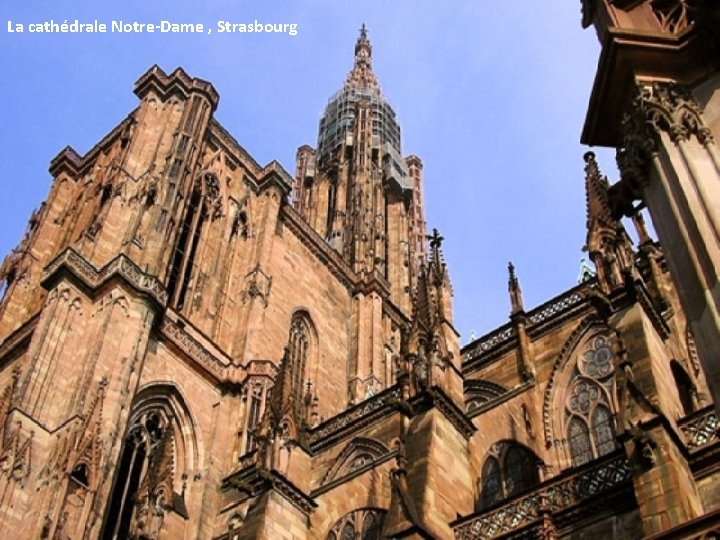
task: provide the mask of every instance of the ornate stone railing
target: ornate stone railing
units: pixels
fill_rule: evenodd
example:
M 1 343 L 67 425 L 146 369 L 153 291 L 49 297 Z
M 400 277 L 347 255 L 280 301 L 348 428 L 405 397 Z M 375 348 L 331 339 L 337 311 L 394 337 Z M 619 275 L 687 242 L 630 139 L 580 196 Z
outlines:
M 589 283 L 584 283 L 551 300 L 541 305 L 527 313 L 526 319 L 530 330 L 535 326 L 545 323 L 572 310 L 584 301 Z M 469 361 L 485 353 L 496 349 L 512 340 L 515 336 L 512 323 L 508 323 L 483 336 L 467 346 L 464 352 L 464 362 Z
M 502 326 L 496 330 L 484 336 L 474 343 L 466 354 L 464 360 L 468 361 L 505 343 L 511 340 L 514 334 L 512 325 L 508 323 L 508 324 Z
M 569 475 L 564 475 L 550 480 L 529 493 L 461 519 L 452 524 L 456 538 L 466 540 L 492 539 L 531 525 L 542 519 L 543 514 L 557 512 L 611 492 L 622 485 L 631 482 L 631 470 L 623 453 L 616 452 Z
M 680 428 L 685 437 L 687 445 L 691 449 L 697 449 L 718 440 L 718 430 L 720 426 L 714 406 L 712 405 L 701 410 L 682 420 L 679 425 Z
M 530 324 L 538 324 L 565 312 L 583 301 L 585 297 L 581 292 L 576 289 L 570 291 L 565 295 L 550 301 L 529 312 L 527 317 Z

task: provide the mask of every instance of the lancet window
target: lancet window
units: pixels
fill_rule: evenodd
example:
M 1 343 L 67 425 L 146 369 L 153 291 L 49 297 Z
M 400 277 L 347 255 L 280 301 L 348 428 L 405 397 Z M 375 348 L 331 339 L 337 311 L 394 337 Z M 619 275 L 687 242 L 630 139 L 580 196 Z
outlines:
M 220 210 L 220 185 L 216 175 L 208 173 L 195 182 L 186 208 L 184 217 L 180 225 L 179 233 L 168 276 L 167 285 L 168 295 L 178 309 L 182 309 L 185 305 L 195 267 L 195 260 L 203 230 L 204 223 L 209 219 L 213 219 L 219 215 Z
M 292 382 L 294 388 L 301 393 L 304 389 L 304 376 L 308 360 L 311 338 L 311 333 L 309 324 L 307 317 L 304 313 L 299 313 L 294 316 L 291 323 L 288 342 L 288 349 Z

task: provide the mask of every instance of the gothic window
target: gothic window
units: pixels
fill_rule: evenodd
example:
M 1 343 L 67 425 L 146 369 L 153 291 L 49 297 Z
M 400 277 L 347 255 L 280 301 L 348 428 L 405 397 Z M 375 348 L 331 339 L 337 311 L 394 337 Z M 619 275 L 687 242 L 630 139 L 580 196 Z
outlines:
M 349 513 L 336 522 L 326 537 L 326 540 L 380 540 L 386 511 L 379 509 L 360 509 Z
M 579 466 L 614 450 L 618 446 L 615 438 L 613 412 L 614 368 L 612 351 L 607 338 L 601 335 L 597 335 L 586 342 L 585 348 L 574 366 L 565 406 L 565 416 L 566 434 L 573 466 Z
M 301 393 L 304 388 L 304 376 L 309 352 L 311 331 L 308 320 L 304 313 L 298 313 L 293 318 L 291 324 L 288 342 L 288 350 L 290 362 L 291 377 L 293 388 L 298 389 Z
M 137 419 L 126 438 L 115 483 L 111 497 L 107 520 L 104 531 L 103 538 L 108 539 L 124 539 L 129 536 L 134 516 L 135 506 L 140 503 L 140 485 L 148 474 L 150 463 L 158 461 L 157 453 L 162 451 L 167 443 L 161 445 L 168 427 L 166 418 L 156 412 L 152 411 Z
M 254 438 L 254 431 L 260 421 L 261 414 L 262 394 L 264 389 L 261 385 L 252 389 L 248 411 L 247 432 L 246 452 L 252 451 L 255 447 L 256 442 Z
M 533 452 L 520 444 L 508 441 L 503 441 L 493 445 L 490 450 L 482 469 L 481 486 L 480 485 L 482 507 L 487 507 L 500 501 L 514 496 L 534 486 L 539 483 L 538 469 L 540 461 Z
M 169 274 L 167 289 L 169 298 L 174 299 L 177 291 L 176 305 L 180 310 L 183 305 L 188 285 L 187 281 L 192 270 L 193 261 L 198 242 L 203 219 L 203 212 L 201 208 L 201 192 L 198 186 L 193 189 L 180 230 Z
M 186 488 L 184 481 L 192 472 L 193 464 L 197 462 L 196 443 L 189 414 L 175 389 L 165 385 L 156 385 L 145 389 L 138 393 L 115 472 L 115 479 L 106 508 L 105 521 L 101 537 L 105 540 L 123 540 L 127 538 L 156 538 L 163 525 L 166 512 L 171 511 L 186 519 L 188 518 L 184 497 Z M 76 482 L 82 482 L 83 472 L 78 470 Z
M 334 181 L 330 181 L 328 188 L 328 210 L 326 224 L 326 232 L 328 239 L 332 231 L 332 227 L 336 206 L 336 185 Z

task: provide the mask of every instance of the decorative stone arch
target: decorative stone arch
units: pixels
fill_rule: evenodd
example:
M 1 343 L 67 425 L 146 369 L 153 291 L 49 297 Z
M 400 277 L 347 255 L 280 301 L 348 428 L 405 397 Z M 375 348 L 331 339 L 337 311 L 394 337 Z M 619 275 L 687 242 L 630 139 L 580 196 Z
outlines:
M 322 481 L 322 485 L 324 485 L 364 467 L 391 452 L 383 443 L 375 439 L 359 437 L 350 442 L 340 453 Z
M 129 424 L 143 411 L 156 407 L 161 407 L 172 415 L 175 421 L 179 453 L 176 461 L 178 468 L 182 467 L 184 471 L 189 476 L 202 468 L 204 459 L 201 442 L 197 435 L 196 422 L 179 387 L 174 383 L 170 381 L 148 383 L 139 389 L 134 399 Z
M 466 409 L 468 413 L 484 404 L 508 392 L 508 389 L 497 383 L 483 379 L 477 380 L 466 380 L 464 386 Z
M 671 83 L 657 83 L 639 88 L 640 98 L 644 107 L 648 125 L 653 127 L 656 132 L 663 131 L 667 132 L 674 141 L 680 139 L 688 140 L 693 134 L 704 145 L 711 136 L 710 130 L 705 126 L 701 115 L 702 111 L 692 95 L 683 86 Z
M 361 508 L 348 513 L 338 520 L 329 531 L 326 536 L 326 540 L 380 540 L 383 525 L 387 510 L 376 508 Z
M 544 393 L 543 406 L 543 423 L 545 442 L 547 449 L 552 446 L 554 441 L 553 437 L 554 427 L 557 434 L 559 426 L 554 424 L 553 419 L 553 399 L 555 392 L 555 387 L 562 389 L 558 384 L 558 379 L 560 375 L 565 369 L 566 365 L 580 343 L 587 334 L 595 329 L 610 331 L 606 323 L 594 315 L 590 315 L 582 320 L 564 343 L 558 356 L 555 361 Z
M 582 322 L 567 341 L 555 365 L 545 394 L 544 413 L 547 446 L 560 442 L 560 459 L 563 464 L 577 466 L 614 450 L 617 446 L 615 435 L 615 425 L 618 408 L 615 374 L 615 363 L 612 341 L 613 332 L 604 322 L 588 318 Z
M 104 537 L 154 537 L 162 526 L 167 511 L 174 512 L 184 519 L 188 518 L 184 495 L 189 487 L 188 482 L 201 467 L 202 451 L 196 432 L 195 423 L 183 397 L 175 384 L 167 382 L 149 384 L 141 388 L 134 398 L 112 488 L 105 513 Z

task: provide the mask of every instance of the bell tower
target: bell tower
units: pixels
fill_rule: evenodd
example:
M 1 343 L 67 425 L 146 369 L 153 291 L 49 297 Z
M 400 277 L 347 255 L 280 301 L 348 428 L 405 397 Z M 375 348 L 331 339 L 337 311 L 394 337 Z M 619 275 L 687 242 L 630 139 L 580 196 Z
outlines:
M 313 228 L 339 253 L 355 272 L 378 276 L 389 283 L 392 301 L 405 312 L 409 312 L 411 292 L 416 281 L 419 262 L 425 259 L 425 226 L 422 198 L 422 163 L 417 156 L 402 157 L 400 131 L 395 112 L 384 97 L 372 68 L 372 47 L 364 24 L 354 47 L 354 64 L 342 88 L 330 98 L 320 121 L 317 148 L 302 146 L 297 153 L 297 166 L 294 190 L 294 206 Z

